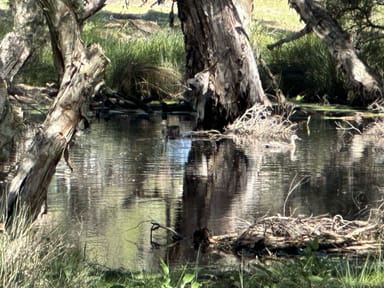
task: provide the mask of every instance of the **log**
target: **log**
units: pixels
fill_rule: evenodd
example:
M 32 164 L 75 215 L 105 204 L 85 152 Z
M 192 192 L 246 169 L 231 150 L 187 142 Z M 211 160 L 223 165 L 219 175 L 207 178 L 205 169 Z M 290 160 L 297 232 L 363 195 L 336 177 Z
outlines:
M 318 2 L 311 0 L 289 0 L 288 2 L 292 8 L 294 8 L 301 18 L 315 33 L 325 44 L 333 57 L 336 61 L 338 71 L 346 78 L 345 82 L 349 92 L 349 100 L 352 104 L 363 105 L 367 105 L 383 97 L 383 90 L 376 78 L 370 70 L 358 56 L 353 44 L 352 37 L 345 31 L 342 28 L 326 9 L 320 6 Z
M 80 28 L 74 11 L 63 1 L 38 0 L 43 10 L 49 26 L 52 39 L 52 43 L 55 47 L 56 51 L 60 51 L 64 66 L 64 72 L 58 95 L 50 108 L 46 119 L 37 132 L 26 154 L 23 158 L 10 185 L 7 202 L 6 221 L 7 227 L 12 224 L 12 217 L 22 210 L 30 221 L 35 220 L 46 202 L 48 186 L 55 171 L 55 167 L 63 155 L 67 155 L 66 148 L 75 134 L 77 125 L 83 116 L 83 107 L 87 101 L 99 88 L 103 81 L 105 67 L 109 61 L 103 53 L 102 49 L 97 45 L 84 46 L 80 37 Z

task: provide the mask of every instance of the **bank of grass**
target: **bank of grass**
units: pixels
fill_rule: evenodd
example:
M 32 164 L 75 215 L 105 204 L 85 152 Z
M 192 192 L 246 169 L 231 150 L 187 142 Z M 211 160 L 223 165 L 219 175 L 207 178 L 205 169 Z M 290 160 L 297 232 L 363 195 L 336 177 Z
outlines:
M 119 35 L 109 31 L 106 36 L 101 33 L 94 33 L 101 28 L 97 24 L 89 28 L 85 27 L 83 36 L 86 43 L 99 43 L 103 48 L 107 56 L 111 60 L 111 64 L 107 67 L 106 76 L 107 85 L 117 90 L 123 83 L 153 83 L 160 86 L 158 90 L 169 91 L 168 83 L 175 83 L 175 90 L 177 90 L 176 83 L 181 81 L 184 64 L 184 48 L 183 39 L 180 31 L 168 28 L 159 30 L 158 32 L 140 37 L 128 39 L 122 39 Z M 170 78 L 158 81 L 159 70 L 170 72 L 163 74 Z M 149 67 L 153 67 L 153 73 L 150 73 Z M 125 89 L 128 91 L 134 89 Z
M 382 287 L 384 283 L 384 263 L 380 254 L 373 256 L 359 257 L 334 257 L 316 254 L 316 243 L 309 243 L 303 251 L 303 256 L 294 258 L 272 258 L 250 263 L 244 262 L 237 267 L 224 267 L 213 262 L 206 267 L 195 263 L 170 268 L 163 260 L 159 259 L 159 272 L 133 272 L 121 269 L 113 270 L 87 262 L 85 253 L 77 232 L 70 235 L 58 226 L 54 227 L 46 223 L 42 226 L 30 225 L 20 217 L 14 227 L 0 234 L 0 287 L 40 288 L 51 287 L 142 287 L 182 288 L 187 287 L 279 287 L 283 288 L 296 287 Z

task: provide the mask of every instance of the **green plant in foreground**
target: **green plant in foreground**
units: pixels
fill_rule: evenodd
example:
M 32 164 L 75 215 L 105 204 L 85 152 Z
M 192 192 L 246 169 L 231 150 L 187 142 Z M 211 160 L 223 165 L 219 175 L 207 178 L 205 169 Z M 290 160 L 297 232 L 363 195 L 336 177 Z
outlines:
M 0 235 L 0 287 L 91 287 L 98 281 L 99 277 L 92 274 L 90 269 L 82 259 L 81 253 L 79 248 L 68 240 L 68 235 L 57 228 L 50 228 L 45 224 L 40 226 L 35 224 L 31 224 L 27 219 L 24 213 L 18 213 L 17 217 L 14 217 L 13 223 L 10 228 Z
M 161 259 L 160 260 L 160 265 L 162 272 L 162 282 L 160 287 L 163 288 L 182 288 L 186 287 L 197 288 L 201 286 L 201 285 L 197 280 L 196 282 L 196 277 L 197 275 L 190 273 L 186 273 L 185 270 L 183 272 L 177 284 L 176 285 L 172 285 L 171 283 L 171 279 L 170 272 L 168 265 Z

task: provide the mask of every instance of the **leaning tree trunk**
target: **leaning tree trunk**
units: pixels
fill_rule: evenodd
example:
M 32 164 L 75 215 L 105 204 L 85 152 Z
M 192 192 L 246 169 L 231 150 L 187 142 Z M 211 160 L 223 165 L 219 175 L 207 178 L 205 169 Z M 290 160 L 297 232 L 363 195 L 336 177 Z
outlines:
M 40 212 L 43 205 L 46 200 L 48 186 L 55 171 L 55 167 L 62 156 L 66 154 L 68 144 L 74 135 L 78 124 L 82 117 L 83 106 L 87 100 L 97 89 L 103 81 L 103 73 L 108 61 L 99 46 L 93 45 L 85 47 L 80 38 L 80 28 L 74 11 L 65 3 L 69 1 L 59 0 L 38 0 L 43 10 L 48 23 L 52 39 L 52 43 L 61 54 L 64 65 L 64 72 L 58 95 L 50 108 L 46 119 L 36 134 L 10 185 L 7 203 L 7 223 L 11 224 L 10 220 L 15 213 L 15 208 L 25 210 L 30 219 L 34 220 Z
M 321 38 L 328 48 L 337 63 L 338 69 L 345 76 L 347 87 L 349 91 L 349 99 L 352 104 L 364 105 L 369 104 L 378 99 L 382 98 L 383 94 L 382 88 L 369 69 L 359 58 L 356 52 L 350 35 L 342 29 L 335 19 L 333 19 L 329 12 L 320 6 L 316 1 L 310 0 L 288 0 L 289 4 L 295 9 L 307 26 L 306 29 L 308 31 L 313 30 L 319 38 Z
M 186 58 L 186 76 L 190 90 L 186 96 L 193 103 L 197 113 L 197 129 L 221 129 L 238 117 L 248 108 L 257 103 L 270 104 L 264 93 L 252 49 L 247 35 L 235 6 L 232 0 L 178 0 L 179 17 L 184 35 Z

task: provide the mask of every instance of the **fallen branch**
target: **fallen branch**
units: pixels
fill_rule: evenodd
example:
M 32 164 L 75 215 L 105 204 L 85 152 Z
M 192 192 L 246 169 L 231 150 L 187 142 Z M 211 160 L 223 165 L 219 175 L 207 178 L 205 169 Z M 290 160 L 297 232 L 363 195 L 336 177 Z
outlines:
M 357 220 L 353 221 L 345 220 L 342 216 L 338 215 L 331 217 L 323 215 L 315 217 L 285 217 L 277 214 L 277 216 L 265 217 L 259 220 L 240 234 L 212 236 L 208 232 L 205 239 L 201 239 L 201 245 L 205 246 L 205 251 L 208 248 L 238 255 L 253 255 L 264 256 L 268 255 L 287 256 L 302 255 L 306 247 L 311 243 L 316 243 L 317 251 L 321 252 L 341 254 L 351 253 L 358 254 L 362 254 L 370 252 L 378 252 L 382 247 L 380 236 L 383 231 L 383 224 L 379 221 L 365 221 Z

